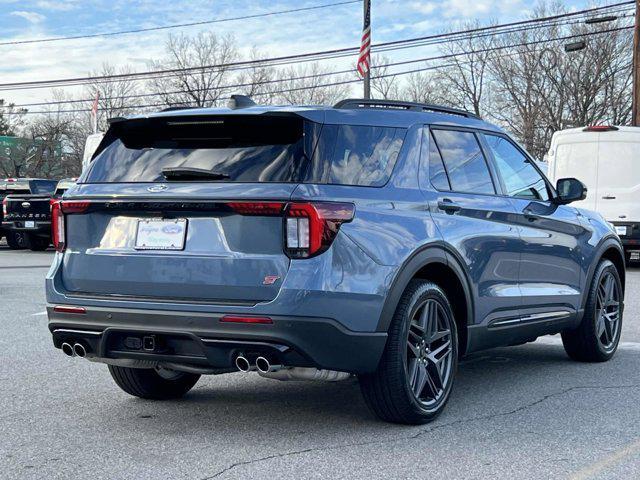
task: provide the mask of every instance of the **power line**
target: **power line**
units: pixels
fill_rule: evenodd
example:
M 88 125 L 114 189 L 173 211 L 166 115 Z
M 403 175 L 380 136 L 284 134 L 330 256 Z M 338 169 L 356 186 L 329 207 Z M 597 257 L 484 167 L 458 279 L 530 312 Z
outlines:
M 193 71 L 199 72 L 212 69 L 254 68 L 256 66 L 268 66 L 285 64 L 289 61 L 296 62 L 337 58 L 350 55 L 357 51 L 357 46 L 344 48 L 268 58 L 194 67 L 178 68 L 122 74 L 81 77 L 23 82 L 17 82 L 0 84 L 0 90 L 10 90 L 48 88 L 80 85 L 90 83 L 107 83 L 107 81 L 130 80 L 156 78 L 160 75 L 169 74 L 178 74 Z M 552 16 L 526 20 L 491 26 L 481 27 L 459 31 L 380 43 L 372 46 L 372 52 L 387 51 L 398 49 L 411 48 L 428 44 L 443 43 L 444 39 L 450 40 L 463 35 L 472 35 L 478 33 L 494 32 L 514 27 L 556 21 L 561 19 L 582 16 L 634 3 L 633 1 L 625 1 L 620 3 Z
M 186 27 L 197 26 L 258 18 L 320 9 L 358 3 L 362 0 L 349 0 L 334 3 L 277 11 L 267 12 L 260 14 L 245 15 L 241 16 L 194 22 L 153 27 L 142 28 L 109 32 L 104 32 L 91 34 L 54 37 L 38 39 L 30 39 L 0 42 L 0 46 L 40 43 L 48 43 L 62 41 L 93 38 L 100 37 L 107 37 L 156 31 Z
M 443 55 L 424 59 L 397 62 L 392 65 L 397 65 L 425 61 L 452 58 L 465 55 L 497 51 L 512 48 L 545 44 L 558 41 L 562 41 L 578 37 L 583 37 L 610 33 L 629 30 L 634 26 L 625 26 L 600 31 L 566 36 L 511 45 L 501 46 L 454 54 Z M 351 80 L 344 80 L 315 85 L 311 87 L 306 86 L 254 94 L 255 97 L 293 92 L 307 90 L 313 88 L 320 88 L 357 83 L 362 80 L 357 79 Z M 450 64 L 430 66 L 415 69 L 396 72 L 373 76 L 371 80 L 400 76 L 443 68 L 457 65 L 455 62 Z M 87 112 L 87 109 L 68 109 L 70 110 L 38 111 L 29 111 L 25 113 L 17 112 L 6 112 L 5 115 L 18 114 L 54 114 Z M 166 103 L 154 103 L 134 106 L 131 108 L 146 108 L 166 106 Z M 511 56 L 516 55 L 520 52 L 514 52 L 504 56 Z M 236 86 L 225 86 L 224 89 L 234 88 Z M 184 102 L 186 107 L 194 102 Z M 66 102 L 54 102 L 53 104 L 60 104 Z M 373 66 L 374 70 L 382 67 Z M 393 66 L 389 64 L 385 66 Z
M 485 53 L 510 48 L 515 48 L 534 45 L 541 41 L 536 42 L 525 42 L 504 46 L 492 47 L 464 52 L 445 54 L 429 57 L 393 62 L 378 66 L 373 65 L 372 68 L 376 69 L 436 60 L 443 60 L 471 54 Z M 239 89 L 243 87 L 253 87 L 277 83 L 282 83 L 291 81 L 353 73 L 353 69 L 342 70 L 298 76 L 277 78 L 257 82 L 239 83 L 222 86 L 218 90 L 228 90 Z M 15 104 L 14 107 L 21 108 L 35 106 L 60 105 L 79 103 L 86 103 L 93 102 L 94 98 L 88 98 L 84 99 L 77 99 L 39 102 L 20 104 Z M 184 89 L 159 93 L 151 93 L 124 95 L 105 98 L 102 100 L 124 100 L 138 98 L 159 97 L 184 93 Z M 582 38 L 589 35 L 603 33 L 600 31 L 595 32 L 581 33 L 558 37 L 546 40 L 546 42 L 551 42 L 569 40 L 577 38 Z M 207 88 L 195 88 L 190 91 L 197 92 L 211 90 Z M 136 108 L 136 105 L 132 105 L 131 108 Z M 613 30 L 607 30 L 608 33 Z

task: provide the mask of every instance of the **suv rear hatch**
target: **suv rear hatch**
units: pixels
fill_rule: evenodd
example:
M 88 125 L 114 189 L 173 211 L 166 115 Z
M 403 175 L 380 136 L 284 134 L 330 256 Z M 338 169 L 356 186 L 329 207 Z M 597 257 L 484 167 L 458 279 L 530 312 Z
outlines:
M 406 131 L 400 128 L 342 126 L 317 124 L 295 113 L 276 112 L 257 114 L 162 116 L 114 122 L 91 163 L 71 195 L 54 208 L 54 232 L 66 232 L 61 281 L 68 292 L 78 295 L 100 295 L 213 303 L 253 304 L 275 299 L 288 272 L 291 258 L 307 258 L 328 249 L 341 223 L 351 219 L 355 210 L 352 204 L 304 202 L 291 201 L 299 183 L 384 184 L 389 177 Z M 67 225 L 61 227 L 56 215 Z

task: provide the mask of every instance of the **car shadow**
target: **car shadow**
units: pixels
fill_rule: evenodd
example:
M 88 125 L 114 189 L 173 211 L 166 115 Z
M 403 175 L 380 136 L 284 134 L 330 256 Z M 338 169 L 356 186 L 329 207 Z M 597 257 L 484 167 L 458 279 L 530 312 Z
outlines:
M 203 377 L 195 389 L 179 401 L 151 402 L 122 396 L 118 402 L 127 412 L 127 422 L 133 421 L 137 428 L 155 430 L 162 424 L 178 422 L 188 435 L 225 433 L 233 436 L 250 433 L 260 438 L 267 432 L 281 431 L 288 435 L 342 431 L 355 426 L 380 432 L 407 427 L 389 425 L 379 421 L 366 409 L 356 378 L 336 383 L 286 382 L 260 378 L 254 374 L 234 374 L 217 377 Z M 561 345 L 530 344 L 517 347 L 496 349 L 471 355 L 461 362 L 450 402 L 442 415 L 431 426 L 494 413 L 509 412 L 549 395 L 564 391 L 572 385 L 601 384 L 611 380 L 617 359 L 605 364 L 586 364 L 569 361 Z M 110 423 L 113 418 L 104 418 L 105 423 Z

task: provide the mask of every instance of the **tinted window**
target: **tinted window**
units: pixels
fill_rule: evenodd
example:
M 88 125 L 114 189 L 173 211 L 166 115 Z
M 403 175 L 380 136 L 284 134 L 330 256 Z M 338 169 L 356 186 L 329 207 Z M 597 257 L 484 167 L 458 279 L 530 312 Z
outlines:
M 57 185 L 57 181 L 31 181 L 29 182 L 31 193 L 34 194 L 49 194 L 53 193 Z
M 406 129 L 342 125 L 323 125 L 290 116 L 260 116 L 239 115 L 199 118 L 156 118 L 123 122 L 112 127 L 91 166 L 80 183 L 128 182 L 152 182 L 165 181 L 162 171 L 167 168 L 181 168 L 202 169 L 221 174 L 223 182 L 248 182 L 325 183 L 349 185 L 380 186 L 388 180 L 403 142 Z
M 449 181 L 444 166 L 443 161 L 437 146 L 433 138 L 428 129 L 424 129 L 423 148 L 428 142 L 429 146 L 428 152 L 429 162 L 429 175 L 431 183 L 436 189 L 445 191 L 450 189 Z
M 118 182 L 153 182 L 164 181 L 163 169 L 170 168 L 201 169 L 220 174 L 224 181 L 237 182 L 298 182 L 306 169 L 316 136 L 314 124 L 295 117 L 259 118 L 258 117 L 234 118 L 223 117 L 207 118 L 158 118 L 137 120 L 116 124 L 108 134 L 106 147 L 96 156 L 82 182 L 87 183 Z
M 446 167 L 451 187 L 454 191 L 487 194 L 495 194 L 495 189 L 486 162 L 474 133 L 440 129 L 432 131 Z
M 545 201 L 549 199 L 549 194 L 546 183 L 541 175 L 532 164 L 530 160 L 515 147 L 511 142 L 504 138 L 492 135 L 484 135 L 487 143 L 494 156 L 497 168 L 502 178 L 506 188 L 507 195 L 521 198 L 542 200 Z
M 325 125 L 323 129 L 313 162 L 313 166 L 305 181 L 313 183 L 322 183 L 367 186 L 383 186 L 389 178 L 396 161 L 406 133 L 406 129 L 344 125 Z

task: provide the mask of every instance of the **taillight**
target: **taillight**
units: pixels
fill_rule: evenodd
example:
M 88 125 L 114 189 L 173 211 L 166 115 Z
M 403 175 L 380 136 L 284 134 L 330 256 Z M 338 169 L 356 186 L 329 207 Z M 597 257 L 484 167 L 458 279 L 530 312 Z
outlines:
M 285 251 L 290 258 L 308 258 L 319 254 L 327 250 L 337 234 L 341 224 L 352 220 L 354 212 L 354 204 L 342 203 L 291 203 L 286 206 L 285 213 Z
M 237 323 L 260 324 L 273 324 L 272 319 L 268 317 L 244 316 L 226 315 L 221 318 L 219 322 L 228 323 Z
M 280 202 L 231 202 L 227 205 L 236 213 L 243 215 L 265 215 L 272 216 L 281 214 L 284 207 L 284 204 Z
M 86 314 L 86 310 L 84 307 L 68 306 L 64 306 L 58 305 L 53 308 L 54 312 L 59 313 L 81 314 L 83 315 Z
M 7 198 L 4 198 L 2 202 L 2 206 L 3 216 L 5 216 L 6 217 L 8 213 L 7 209 L 7 205 L 8 201 Z
M 90 207 L 90 201 L 70 201 L 54 200 L 50 202 L 51 209 L 52 235 L 54 246 L 58 252 L 63 252 L 66 246 L 65 215 L 83 213 Z
M 50 201 L 51 211 L 52 235 L 53 243 L 56 251 L 60 252 L 64 251 L 65 245 L 65 232 L 64 217 L 61 206 L 61 201 Z

